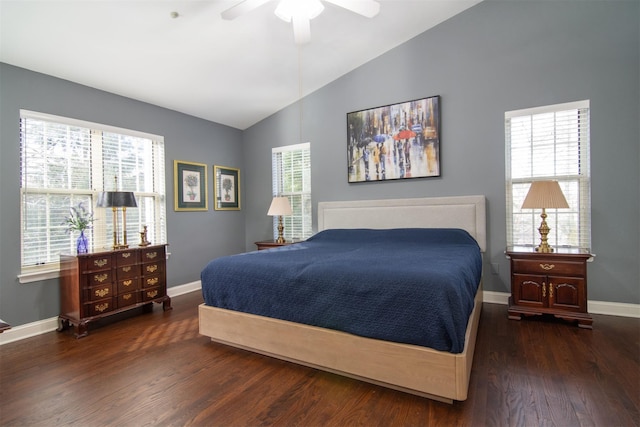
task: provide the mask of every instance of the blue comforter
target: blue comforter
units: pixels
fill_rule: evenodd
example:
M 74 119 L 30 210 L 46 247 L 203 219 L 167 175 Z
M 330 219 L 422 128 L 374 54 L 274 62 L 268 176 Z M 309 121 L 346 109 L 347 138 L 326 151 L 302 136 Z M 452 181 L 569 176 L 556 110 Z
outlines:
M 205 304 L 222 308 L 343 331 L 365 337 L 423 346 L 453 353 L 463 352 L 466 325 L 474 304 L 474 297 L 481 279 L 482 265 L 480 250 L 476 242 L 466 231 L 458 229 L 402 229 L 382 230 L 360 229 L 324 230 L 303 242 L 278 248 L 229 256 L 212 260 L 201 273 L 202 288 Z

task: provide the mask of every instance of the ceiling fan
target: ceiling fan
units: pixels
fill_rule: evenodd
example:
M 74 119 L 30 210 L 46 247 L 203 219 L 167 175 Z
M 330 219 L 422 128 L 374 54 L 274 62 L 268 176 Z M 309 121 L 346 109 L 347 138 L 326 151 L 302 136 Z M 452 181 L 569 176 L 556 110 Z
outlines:
M 298 44 L 304 44 L 310 42 L 310 21 L 321 13 L 325 9 L 320 0 L 280 0 L 274 14 L 286 22 L 292 22 L 295 42 Z M 371 18 L 377 15 L 380 9 L 380 4 L 375 0 L 324 0 L 325 2 L 333 4 L 365 17 Z M 222 18 L 228 20 L 232 20 L 255 9 L 271 0 L 242 0 L 237 4 L 221 13 Z

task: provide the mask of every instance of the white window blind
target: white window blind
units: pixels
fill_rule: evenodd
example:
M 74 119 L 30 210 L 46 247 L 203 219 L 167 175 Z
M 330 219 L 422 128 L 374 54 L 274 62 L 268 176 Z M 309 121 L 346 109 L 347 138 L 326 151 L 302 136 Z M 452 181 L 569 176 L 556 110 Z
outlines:
M 289 198 L 293 214 L 283 217 L 284 237 L 288 240 L 304 240 L 312 235 L 311 173 L 310 162 L 310 143 L 303 143 L 294 145 L 272 148 L 272 176 L 273 196 L 285 196 Z M 277 217 L 274 216 L 273 231 L 274 240 L 278 236 L 277 225 Z
M 166 243 L 164 163 L 164 142 L 163 137 L 61 117 L 21 110 L 20 126 L 21 254 L 23 273 L 40 269 L 57 267 L 60 253 L 74 253 L 77 233 L 68 234 L 64 223 L 71 207 L 80 203 L 94 215 L 93 227 L 85 232 L 91 250 L 109 249 L 113 243 L 113 210 L 95 207 L 98 192 L 115 190 L 115 177 L 118 177 L 118 191 L 134 191 L 138 207 L 127 209 L 127 226 L 128 242 L 135 245 L 143 225 L 147 226 L 149 240 L 155 243 Z
M 591 250 L 590 199 L 590 111 L 589 100 L 516 111 L 505 112 L 506 165 L 507 241 L 508 246 L 536 246 L 539 242 L 540 210 L 520 209 L 532 181 L 552 179 L 558 181 L 570 207 L 569 209 L 547 209 L 547 221 L 551 230 L 548 239 L 551 246 Z

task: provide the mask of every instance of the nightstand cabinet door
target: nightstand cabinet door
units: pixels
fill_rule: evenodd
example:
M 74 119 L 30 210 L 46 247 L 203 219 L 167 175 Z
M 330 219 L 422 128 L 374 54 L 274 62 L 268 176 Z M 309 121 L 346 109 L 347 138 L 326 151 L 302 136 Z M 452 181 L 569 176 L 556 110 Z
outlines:
M 534 307 L 546 307 L 546 295 L 547 291 L 546 276 L 513 274 L 512 283 L 512 295 L 515 304 L 523 306 Z
M 587 312 L 585 292 L 585 280 L 573 277 L 564 277 L 548 276 L 548 290 L 549 294 L 548 305 L 551 309 L 556 309 L 579 312 Z

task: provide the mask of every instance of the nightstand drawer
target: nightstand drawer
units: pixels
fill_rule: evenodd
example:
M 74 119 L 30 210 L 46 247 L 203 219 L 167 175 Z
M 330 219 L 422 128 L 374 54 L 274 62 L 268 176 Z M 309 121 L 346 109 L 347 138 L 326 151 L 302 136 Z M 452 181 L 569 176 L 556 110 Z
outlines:
M 566 261 L 558 262 L 551 259 L 532 259 L 528 260 L 518 259 L 512 259 L 512 270 L 521 273 L 539 274 L 558 275 L 581 276 L 585 276 L 585 269 L 584 262 L 574 262 Z
M 142 288 L 146 288 L 160 286 L 164 285 L 165 281 L 163 276 L 154 275 L 152 276 L 145 276 L 142 280 Z

